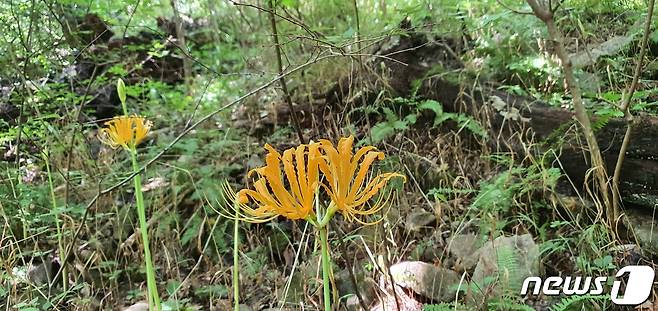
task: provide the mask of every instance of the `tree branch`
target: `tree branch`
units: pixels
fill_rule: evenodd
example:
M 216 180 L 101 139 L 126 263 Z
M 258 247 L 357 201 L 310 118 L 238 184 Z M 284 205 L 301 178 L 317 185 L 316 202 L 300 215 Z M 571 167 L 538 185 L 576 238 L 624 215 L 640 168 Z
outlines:
M 276 23 L 276 19 L 274 14 L 275 8 L 274 0 L 267 0 L 270 7 L 270 11 L 269 15 L 275 49 L 278 68 L 278 72 L 281 77 L 279 80 L 279 82 L 283 92 L 284 99 L 289 107 L 291 118 L 293 122 L 293 126 L 296 131 L 301 144 L 303 144 L 306 142 L 300 126 L 300 124 L 295 110 L 292 101 L 285 79 L 282 75 L 283 71 L 281 48 L 279 43 L 278 34 Z
M 614 214 L 612 205 L 610 203 L 609 195 L 608 178 L 605 165 L 585 107 L 581 96 L 581 92 L 574 75 L 571 61 L 566 51 L 562 34 L 555 24 L 552 11 L 550 7 L 547 8 L 541 5 L 535 0 L 526 0 L 537 17 L 545 23 L 549 33 L 550 39 L 555 42 L 556 53 L 562 64 L 564 76 L 568 88 L 572 96 L 572 102 L 574 107 L 576 119 L 580 124 L 588 146 L 592 170 L 594 174 L 595 182 L 598 189 L 598 193 L 592 193 L 594 201 L 598 202 L 597 206 L 599 213 L 604 210 L 610 227 L 614 222 Z
M 633 124 L 634 121 L 629 106 L 634 93 L 637 86 L 643 65 L 643 61 L 646 54 L 648 38 L 651 30 L 651 25 L 653 14 L 655 0 L 649 0 L 648 13 L 646 18 L 643 37 L 640 43 L 640 54 L 637 61 L 632 81 L 624 95 L 619 109 L 623 111 L 627 124 L 627 128 L 619 152 L 613 176 L 612 185 L 612 194 L 613 198 L 612 201 L 615 221 L 620 217 L 620 202 L 619 183 L 621 171 L 625 157 L 626 151 L 630 143 Z

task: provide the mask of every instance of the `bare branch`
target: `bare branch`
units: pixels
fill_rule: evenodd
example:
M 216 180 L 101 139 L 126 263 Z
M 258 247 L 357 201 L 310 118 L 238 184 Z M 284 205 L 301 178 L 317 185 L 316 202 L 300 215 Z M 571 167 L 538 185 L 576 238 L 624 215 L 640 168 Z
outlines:
M 619 182 L 622 168 L 626 152 L 630 143 L 633 124 L 633 116 L 630 111 L 629 106 L 638 83 L 647 49 L 646 50 L 649 34 L 650 34 L 655 0 L 649 0 L 648 13 L 646 18 L 643 37 L 640 43 L 640 54 L 637 60 L 632 82 L 624 93 L 621 104 L 619 108 L 623 111 L 627 124 L 627 128 L 618 155 L 613 176 L 612 184 L 613 206 L 615 219 L 619 219 L 620 213 L 620 203 Z
M 527 0 L 527 2 L 536 16 L 545 23 L 550 20 L 552 21 L 553 17 L 553 15 L 551 11 L 543 6 L 536 1 L 538 0 Z
M 269 14 L 272 33 L 276 55 L 278 73 L 281 77 L 279 83 L 282 89 L 284 99 L 290 111 L 290 115 L 292 120 L 293 126 L 297 134 L 301 144 L 305 144 L 306 142 L 291 98 L 285 78 L 282 76 L 284 71 L 282 61 L 281 45 L 279 43 L 279 36 L 277 28 L 275 12 L 275 5 L 273 0 L 269 0 L 268 2 L 270 10 Z
M 545 23 L 551 40 L 555 42 L 555 47 L 556 53 L 562 64 L 563 72 L 567 86 L 572 96 L 572 101 L 575 112 L 575 117 L 580 125 L 588 145 L 591 164 L 591 169 L 598 191 L 592 191 L 592 199 L 596 202 L 602 202 L 597 205 L 599 215 L 605 210 L 609 226 L 614 229 L 614 216 L 613 207 L 610 203 L 609 194 L 608 177 L 605 164 L 588 115 L 582 99 L 581 92 L 574 75 L 571 61 L 565 47 L 563 36 L 557 27 L 553 18 L 553 12 L 540 4 L 535 0 L 527 0 L 536 16 Z
M 515 9 L 505 4 L 500 0 L 496 0 L 498 1 L 496 2 L 504 8 L 514 13 L 522 15 L 534 15 L 534 13 L 532 12 L 526 12 Z

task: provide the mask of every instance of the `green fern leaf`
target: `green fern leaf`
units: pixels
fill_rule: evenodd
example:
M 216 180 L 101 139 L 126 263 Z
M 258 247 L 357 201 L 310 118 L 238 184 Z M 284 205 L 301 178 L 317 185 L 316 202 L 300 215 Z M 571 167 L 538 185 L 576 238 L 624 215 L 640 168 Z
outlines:
M 571 306 L 577 303 L 585 303 L 589 301 L 606 301 L 610 299 L 610 295 L 583 295 L 579 296 L 571 296 L 562 298 L 560 302 L 557 303 L 550 308 L 550 311 L 565 311 L 570 310 Z M 581 308 L 579 307 L 574 310 L 581 310 Z

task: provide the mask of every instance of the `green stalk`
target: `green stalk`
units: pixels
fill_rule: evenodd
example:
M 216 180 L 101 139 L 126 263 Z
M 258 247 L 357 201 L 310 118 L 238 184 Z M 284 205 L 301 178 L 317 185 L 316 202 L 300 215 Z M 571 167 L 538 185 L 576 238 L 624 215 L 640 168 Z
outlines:
M 323 283 L 324 303 L 325 311 L 331 311 L 331 290 L 330 285 L 329 274 L 331 267 L 328 246 L 328 226 L 319 227 L 319 231 L 322 254 L 322 261 Z
M 329 222 L 337 211 L 338 209 L 334 202 L 332 201 L 326 211 L 326 212 L 325 216 L 318 220 L 317 225 L 318 228 L 328 227 L 327 226 Z M 319 216 L 319 211 L 318 214 Z
M 64 249 L 63 245 L 61 228 L 59 219 L 59 215 L 57 212 L 57 205 L 51 171 L 49 163 L 49 158 L 46 150 L 43 154 L 43 159 L 45 163 L 47 171 L 49 187 L 52 205 L 52 211 L 55 215 L 55 222 L 57 231 L 58 243 L 59 252 L 60 256 L 64 256 Z M 63 267 L 61 275 L 62 275 L 62 282 L 64 291 L 66 291 L 68 287 L 68 281 L 67 271 L 65 263 L 62 263 Z
M 234 265 L 233 270 L 233 277 L 234 301 L 235 304 L 234 309 L 235 311 L 239 311 L 239 274 L 238 257 L 239 235 L 238 237 L 239 232 L 238 228 L 239 220 L 239 204 L 236 198 L 235 207 L 234 231 L 233 246 L 233 261 Z
M 132 145 L 127 148 L 130 153 L 132 162 L 133 172 L 136 174 L 134 178 L 134 183 L 136 202 L 141 234 L 144 247 L 144 252 L 146 265 L 147 283 L 147 294 L 149 306 L 149 310 L 161 311 L 161 304 L 157 288 L 153 263 L 151 256 L 149 239 L 148 236 L 148 227 L 146 219 L 146 215 L 142 189 L 141 175 L 138 173 L 140 168 L 137 162 L 137 155 L 136 146 Z M 123 112 L 125 116 L 128 116 L 128 112 L 126 102 L 126 93 L 124 81 L 118 78 L 116 87 L 118 96 L 120 100 Z
M 155 278 L 155 274 L 149 245 L 148 228 L 142 191 L 141 175 L 137 174 L 134 178 L 135 193 L 140 229 L 144 246 L 144 250 L 146 266 L 147 281 L 149 310 L 161 311 L 161 307 L 159 295 L 157 289 L 157 284 Z M 140 168 L 137 162 L 137 153 L 135 147 L 132 145 L 130 152 L 132 160 L 133 171 L 136 173 L 139 172 Z

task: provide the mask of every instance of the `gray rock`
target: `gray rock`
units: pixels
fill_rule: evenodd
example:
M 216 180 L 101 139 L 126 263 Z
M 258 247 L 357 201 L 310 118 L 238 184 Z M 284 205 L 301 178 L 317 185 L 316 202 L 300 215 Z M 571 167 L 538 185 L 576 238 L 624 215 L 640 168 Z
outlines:
M 428 263 L 417 261 L 411 261 L 409 262 L 402 262 L 395 264 L 390 267 L 390 272 L 396 284 L 402 287 L 407 288 L 416 293 L 438 302 L 450 301 L 454 299 L 456 291 L 456 286 L 460 280 L 460 276 L 455 272 L 451 270 L 435 266 Z
M 631 209 L 626 209 L 625 212 L 628 224 L 633 230 L 637 239 L 643 250 L 647 251 L 653 254 L 658 254 L 658 228 L 652 214 Z
M 122 310 L 123 311 L 149 311 L 149 306 L 147 302 L 142 301 L 134 304 Z
M 405 229 L 410 232 L 416 232 L 434 222 L 436 218 L 435 214 L 424 210 L 425 209 L 414 209 L 406 218 L 405 225 Z
M 396 295 L 390 294 L 386 295 L 373 307 L 368 311 L 419 311 L 423 310 L 423 304 L 415 299 L 418 297 L 413 297 L 402 290 L 397 285 L 396 290 Z M 397 304 L 396 301 L 396 296 L 397 298 Z
M 252 311 L 253 309 L 247 305 L 245 304 L 240 304 L 239 306 L 239 310 L 242 311 Z
M 633 205 L 639 207 L 630 211 L 631 214 L 637 210 L 640 211 L 645 211 L 645 213 L 653 213 L 654 208 L 658 203 L 658 195 L 647 193 L 634 193 L 624 197 L 624 202 L 627 202 Z
M 625 49 L 627 47 L 633 42 L 634 36 L 632 35 L 615 36 L 597 46 L 593 47 L 588 51 L 584 51 L 570 55 L 571 62 L 574 68 L 580 68 L 595 64 L 597 60 L 601 57 L 614 55 Z
M 218 311 L 231 310 L 235 311 L 234 305 L 234 301 L 233 301 L 229 299 L 224 299 L 219 301 L 208 311 Z M 238 308 L 239 310 L 240 311 L 253 311 L 253 308 L 245 304 L 240 304 Z M 200 310 L 202 309 L 197 309 Z
M 534 242 L 532 235 L 525 234 L 520 236 L 502 237 L 498 237 L 492 242 L 487 242 L 479 251 L 479 259 L 472 278 L 473 284 L 472 288 L 478 288 L 481 290 L 473 290 L 469 302 L 479 304 L 483 302 L 485 298 L 483 293 L 495 295 L 500 295 L 508 291 L 515 294 L 519 293 L 524 279 L 530 276 L 538 276 L 540 272 L 539 269 L 539 248 Z
M 34 259 L 32 263 L 29 266 L 27 272 L 27 279 L 33 284 L 37 286 L 43 285 L 49 283 L 54 274 L 52 260 L 49 256 L 44 258 L 40 258 Z
M 335 274 L 335 280 L 339 297 L 346 297 L 343 303 L 348 311 L 362 310 L 357 294 L 357 290 L 366 305 L 370 305 L 376 296 L 375 291 L 377 284 L 373 279 L 367 276 L 364 270 L 355 268 L 354 275 L 356 282 L 356 286 L 359 288 L 355 288 L 349 272 L 347 269 L 343 269 L 336 273 Z M 363 262 L 360 262 L 354 265 L 357 267 L 362 266 Z
M 475 267 L 479 259 L 479 254 L 480 240 L 476 234 L 470 233 L 465 234 L 457 234 L 450 238 L 448 242 L 448 251 L 456 260 L 456 265 L 460 267 L 460 270 L 469 270 Z
M 580 87 L 583 92 L 593 93 L 597 93 L 601 88 L 602 82 L 598 75 L 593 73 L 586 72 L 577 72 L 576 76 L 579 82 Z
M 345 301 L 344 304 L 345 308 L 349 311 L 359 311 L 363 310 L 359 301 L 358 297 L 354 295 L 350 295 Z

